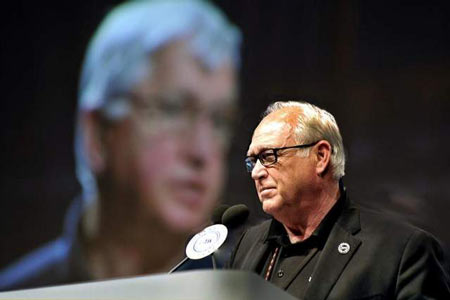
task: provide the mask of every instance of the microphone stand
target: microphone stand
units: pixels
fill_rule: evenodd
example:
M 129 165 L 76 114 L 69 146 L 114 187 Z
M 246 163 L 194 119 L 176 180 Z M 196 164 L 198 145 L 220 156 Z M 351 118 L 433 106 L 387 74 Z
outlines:
M 217 269 L 217 265 L 216 260 L 213 252 L 211 255 L 211 256 L 213 268 L 214 270 Z
M 170 274 L 174 272 L 175 271 L 187 261 L 190 258 L 186 257 L 181 261 L 168 272 Z
M 186 257 L 181 261 L 168 272 L 168 274 L 170 274 L 174 272 L 186 262 L 186 261 L 190 258 Z M 216 259 L 214 255 L 214 253 L 211 254 L 212 265 L 214 270 L 217 269 L 217 263 Z

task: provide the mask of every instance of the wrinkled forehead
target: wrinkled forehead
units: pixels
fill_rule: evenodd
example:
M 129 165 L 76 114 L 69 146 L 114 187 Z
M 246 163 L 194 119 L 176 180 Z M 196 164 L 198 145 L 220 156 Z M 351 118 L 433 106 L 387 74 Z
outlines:
M 289 107 L 280 109 L 271 113 L 264 118 L 257 127 L 254 132 L 251 143 L 247 153 L 252 155 L 258 153 L 264 149 L 282 147 L 296 144 L 295 131 L 298 121 L 298 116 L 301 111 L 298 107 Z
M 265 121 L 263 120 L 258 126 L 255 130 L 252 139 L 251 143 L 248 150 L 248 155 L 254 155 L 266 149 L 282 147 L 286 146 L 292 142 L 294 135 L 293 129 L 290 125 L 285 122 L 275 121 Z

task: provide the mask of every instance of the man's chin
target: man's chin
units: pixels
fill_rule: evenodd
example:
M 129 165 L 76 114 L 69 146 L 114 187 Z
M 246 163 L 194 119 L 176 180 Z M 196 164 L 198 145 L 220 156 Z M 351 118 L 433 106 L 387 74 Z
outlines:
M 175 233 L 184 234 L 188 234 L 195 233 L 200 230 L 201 230 L 205 223 L 205 219 L 203 217 L 196 213 L 182 212 L 177 213 L 172 213 L 165 216 L 165 223 L 169 230 Z
M 272 200 L 271 199 L 267 199 L 262 201 L 262 208 L 265 213 L 273 216 L 278 210 L 276 203 Z

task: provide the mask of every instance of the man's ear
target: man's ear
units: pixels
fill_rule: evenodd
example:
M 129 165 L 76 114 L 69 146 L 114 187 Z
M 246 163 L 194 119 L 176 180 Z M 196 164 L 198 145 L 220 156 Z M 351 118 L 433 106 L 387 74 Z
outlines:
M 329 168 L 331 155 L 332 151 L 332 148 L 329 142 L 325 140 L 321 140 L 316 144 L 315 148 L 317 149 L 316 156 L 317 161 L 316 168 L 316 173 L 321 177 L 325 175 Z
M 83 133 L 83 143 L 89 166 L 95 174 L 97 174 L 103 171 L 105 167 L 106 161 L 106 154 L 104 142 L 104 130 L 102 122 L 101 117 L 98 112 L 92 111 L 87 112 L 82 112 L 80 116 L 81 129 Z

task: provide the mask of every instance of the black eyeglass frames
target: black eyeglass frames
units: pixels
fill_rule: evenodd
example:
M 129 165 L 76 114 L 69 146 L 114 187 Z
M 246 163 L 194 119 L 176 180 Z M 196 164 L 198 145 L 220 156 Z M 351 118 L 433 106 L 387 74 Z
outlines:
M 247 172 L 251 173 L 257 162 L 259 160 L 263 166 L 267 167 L 276 163 L 278 159 L 278 151 L 287 149 L 300 148 L 305 148 L 313 146 L 319 142 L 320 141 L 318 141 L 308 144 L 297 145 L 277 148 L 272 148 L 266 149 L 262 151 L 258 154 L 257 155 L 247 156 L 245 159 L 245 163 L 247 171 Z

